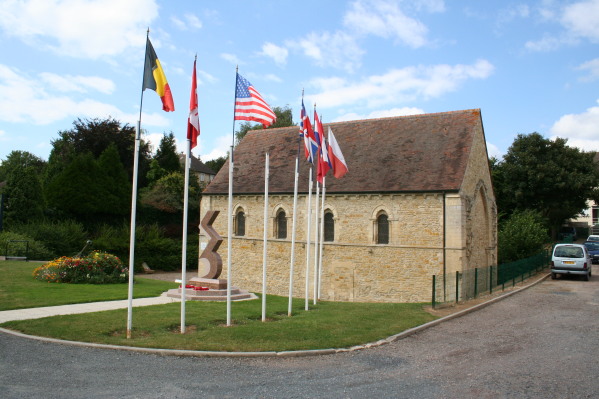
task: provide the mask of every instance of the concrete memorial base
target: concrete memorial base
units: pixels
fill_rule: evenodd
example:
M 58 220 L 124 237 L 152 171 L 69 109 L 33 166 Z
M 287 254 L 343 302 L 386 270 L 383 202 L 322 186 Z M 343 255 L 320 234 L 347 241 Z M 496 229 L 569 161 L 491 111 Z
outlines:
M 186 300 L 207 301 L 227 301 L 227 280 L 223 279 L 192 278 L 185 286 L 185 294 Z M 234 301 L 257 299 L 258 297 L 254 294 L 236 287 L 231 287 L 231 300 Z M 167 296 L 174 298 L 181 298 L 182 287 L 181 287 L 167 291 Z

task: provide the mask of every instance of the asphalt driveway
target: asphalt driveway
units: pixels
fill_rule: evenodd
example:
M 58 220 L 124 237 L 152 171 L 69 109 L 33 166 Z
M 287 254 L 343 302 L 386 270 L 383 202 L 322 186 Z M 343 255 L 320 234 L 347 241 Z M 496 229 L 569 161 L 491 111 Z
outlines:
M 264 358 L 212 358 L 170 357 L 112 350 L 85 348 L 49 343 L 0 334 L 0 398 L 341 398 L 599 398 L 599 277 L 594 275 L 589 283 L 575 279 L 548 280 L 480 310 L 446 322 L 391 344 L 356 352 L 310 357 Z

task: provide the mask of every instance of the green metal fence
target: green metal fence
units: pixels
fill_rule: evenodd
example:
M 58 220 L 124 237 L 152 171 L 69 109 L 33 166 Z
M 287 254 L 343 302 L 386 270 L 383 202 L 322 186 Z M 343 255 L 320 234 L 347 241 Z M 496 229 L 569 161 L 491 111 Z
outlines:
M 512 286 L 537 273 L 548 265 L 550 260 L 550 251 L 545 251 L 531 257 L 508 263 L 497 266 L 492 266 L 467 270 L 462 272 L 448 273 L 444 275 L 436 275 L 432 276 L 432 306 L 434 307 L 442 304 L 455 303 L 474 298 L 482 294 L 491 293 L 498 290 L 503 290 L 507 287 Z

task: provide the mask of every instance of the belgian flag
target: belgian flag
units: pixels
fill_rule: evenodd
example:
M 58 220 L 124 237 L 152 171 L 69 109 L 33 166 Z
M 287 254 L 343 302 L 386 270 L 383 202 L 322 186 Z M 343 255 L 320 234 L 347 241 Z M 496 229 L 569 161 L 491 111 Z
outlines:
M 142 90 L 148 88 L 155 91 L 160 96 L 163 106 L 163 110 L 167 112 L 175 110 L 172 94 L 164 72 L 149 38 L 147 38 L 145 58 L 143 85 Z

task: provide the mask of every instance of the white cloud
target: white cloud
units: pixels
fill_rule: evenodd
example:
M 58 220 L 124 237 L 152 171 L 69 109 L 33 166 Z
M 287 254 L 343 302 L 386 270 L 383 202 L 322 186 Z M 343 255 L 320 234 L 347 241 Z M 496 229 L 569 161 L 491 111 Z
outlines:
M 284 47 L 280 47 L 272 43 L 268 42 L 263 44 L 261 53 L 259 54 L 269 57 L 273 59 L 277 65 L 281 66 L 286 64 L 288 54 L 288 50 Z
M 347 113 L 335 118 L 333 121 L 335 122 L 368 119 L 381 118 L 399 116 L 416 115 L 426 113 L 422 109 L 414 107 L 403 107 L 401 108 L 395 108 L 384 110 L 377 110 L 365 115 L 354 113 Z
M 591 150 L 595 151 L 599 151 L 599 106 L 594 106 L 579 114 L 568 114 L 561 117 L 550 129 L 551 139 L 558 137 L 563 138 L 567 138 L 569 146 L 575 146 L 587 151 Z
M 504 155 L 497 146 L 489 142 L 486 143 L 487 147 L 488 156 L 490 157 L 494 157 L 498 159 L 501 159 L 503 156 Z
M 238 65 L 242 64 L 238 57 L 235 55 L 228 53 L 221 53 L 220 56 L 223 59 L 229 62 L 234 65 Z
M 189 13 L 183 16 L 183 20 L 175 16 L 171 16 L 170 21 L 179 29 L 185 31 L 192 30 L 196 30 L 202 28 L 202 23 L 200 19 L 193 14 Z
M 175 16 L 171 16 L 170 20 L 178 29 L 182 30 L 186 30 L 187 28 L 187 27 L 184 21 Z
M 201 153 L 200 157 L 203 162 L 215 159 L 224 156 L 226 157 L 231 145 L 232 140 L 232 136 L 230 135 L 222 135 L 215 138 L 217 139 L 212 138 L 208 141 L 213 145 L 212 149 L 207 150 L 207 143 L 203 139 L 201 135 L 199 139 L 198 146 L 194 149 L 201 149 L 202 153 Z
M 599 21 L 599 0 L 588 0 L 572 4 L 565 7 L 561 22 L 564 27 L 575 36 L 585 38 L 593 42 L 599 42 L 599 24 L 596 22 Z
M 277 83 L 281 83 L 282 81 L 282 79 L 276 75 L 272 74 L 268 74 L 264 76 L 264 80 L 269 81 L 275 82 Z
M 557 37 L 547 34 L 545 34 L 542 39 L 536 40 L 527 41 L 525 44 L 525 48 L 531 51 L 546 52 L 556 50 L 564 45 L 569 45 L 574 43 L 576 41 L 571 38 L 564 36 Z
M 86 98 L 80 99 L 63 95 L 58 95 L 57 92 L 63 92 L 68 90 L 58 90 L 54 86 L 69 79 L 55 74 L 41 74 L 42 80 L 33 79 L 23 74 L 18 70 L 0 64 L 0 92 L 4 93 L 0 100 L 0 121 L 11 122 L 28 122 L 39 125 L 45 125 L 68 118 L 101 118 L 112 117 L 133 124 L 137 121 L 138 117 L 136 113 L 125 113 L 113 105 Z M 94 77 L 89 78 L 80 76 L 75 83 L 67 88 L 70 93 L 85 93 L 87 88 L 96 88 L 107 84 L 103 79 Z M 168 126 L 168 120 L 159 114 L 148 114 L 144 119 L 144 123 L 160 126 Z
M 397 2 L 374 0 L 360 0 L 352 3 L 351 8 L 344 16 L 344 25 L 358 34 L 363 35 L 373 35 L 385 38 L 392 38 L 399 42 L 415 48 L 421 47 L 427 43 L 426 36 L 428 32 L 428 28 L 421 22 L 413 18 L 408 17 L 400 8 Z
M 110 94 L 114 92 L 115 88 L 114 82 L 108 79 L 94 76 L 76 76 L 68 75 L 62 76 L 52 73 L 44 72 L 40 74 L 41 79 L 48 84 L 54 89 L 63 92 L 79 92 L 83 93 L 88 92 L 88 89 L 92 89 L 105 94 Z
M 197 77 L 199 85 L 205 83 L 205 82 L 209 83 L 213 83 L 217 81 L 218 81 L 218 79 L 209 73 L 205 71 L 201 70 L 198 70 L 197 73 L 198 77 Z
M 324 67 L 328 66 L 352 72 L 360 66 L 360 61 L 364 52 L 358 45 L 354 37 L 344 32 L 338 31 L 334 33 L 325 32 L 319 33 L 314 32 L 310 33 L 304 38 L 299 40 L 299 48 L 303 51 L 304 55 L 314 60 L 317 65 Z
M 479 60 L 472 65 L 442 65 L 408 67 L 401 69 L 394 69 L 383 75 L 373 75 L 361 81 L 348 82 L 343 79 L 337 78 L 312 80 L 309 84 L 321 92 L 309 97 L 309 102 L 315 102 L 322 107 L 331 107 L 347 105 L 360 105 L 364 103 L 371 108 L 404 101 L 412 101 L 418 98 L 423 99 L 435 98 L 455 90 L 467 80 L 476 79 L 485 79 L 493 73 L 494 66 L 486 60 Z
M 158 7 L 155 0 L 28 0 L 20 1 L 11 0 L 3 2 L 0 12 L 0 28 L 7 35 L 18 37 L 29 45 L 49 49 L 59 54 L 79 58 L 97 59 L 107 56 L 115 56 L 122 53 L 129 47 L 141 47 L 146 39 L 142 33 L 158 15 Z
M 586 62 L 582 64 L 578 67 L 576 69 L 584 71 L 588 71 L 588 75 L 579 80 L 586 82 L 593 81 L 599 78 L 599 57 L 594 59 Z
M 196 16 L 193 14 L 186 14 L 185 17 L 189 26 L 194 29 L 198 29 L 202 28 L 202 23 L 200 19 Z
M 596 23 L 599 19 L 599 0 L 583 0 L 562 7 L 559 3 L 546 2 L 539 11 L 544 22 L 555 23 L 561 25 L 564 30 L 555 34 L 545 34 L 541 39 L 528 41 L 526 42 L 525 46 L 528 50 L 535 51 L 550 51 L 555 50 L 565 45 L 568 46 L 579 44 L 580 40 L 588 40 L 594 43 L 599 42 L 599 24 Z M 560 8 L 553 7 L 555 4 L 559 4 Z

